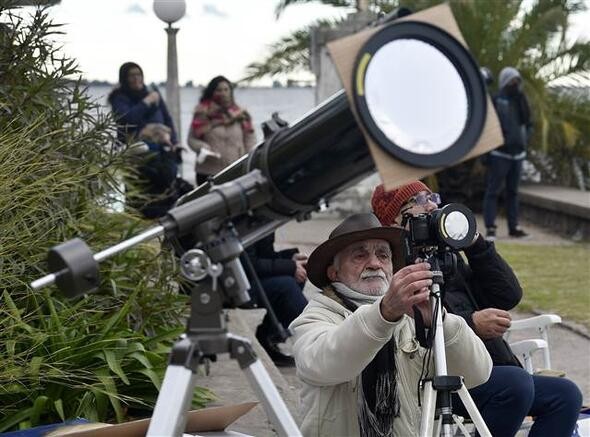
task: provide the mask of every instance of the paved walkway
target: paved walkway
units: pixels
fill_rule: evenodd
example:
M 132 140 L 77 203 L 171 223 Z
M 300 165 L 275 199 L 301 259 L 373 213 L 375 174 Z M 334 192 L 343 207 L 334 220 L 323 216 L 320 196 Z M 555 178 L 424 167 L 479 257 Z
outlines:
M 553 367 L 565 371 L 569 377 L 579 385 L 584 395 L 585 404 L 590 403 L 590 340 L 566 328 L 556 327 L 551 330 L 551 348 Z M 257 352 L 293 415 L 297 414 L 297 395 L 299 384 L 294 369 L 277 369 L 254 339 L 255 328 L 264 315 L 264 310 L 232 310 L 230 317 L 230 330 L 236 334 L 245 336 L 253 340 Z M 237 364 L 223 357 L 213 365 L 211 375 L 200 380 L 200 384 L 212 388 L 220 398 L 219 404 L 225 404 L 256 400 L 256 396 L 249 386 L 243 373 L 239 371 Z M 333 228 L 340 222 L 339 218 L 325 214 L 302 223 L 290 222 L 277 231 L 277 246 L 291 247 L 296 246 L 305 254 L 309 254 L 318 243 L 326 239 Z M 275 435 L 260 405 L 236 422 L 230 429 L 258 436 L 268 436 Z M 561 239 L 531 224 L 523 223 L 526 229 L 532 236 L 521 244 L 574 244 L 567 240 Z M 500 239 L 506 238 L 507 230 L 500 220 L 498 234 Z M 514 312 L 513 318 L 522 318 L 532 315 Z M 531 336 L 531 333 L 518 334 L 513 340 Z M 308 283 L 305 293 L 313 292 Z M 482 229 L 481 218 L 478 218 L 480 229 Z

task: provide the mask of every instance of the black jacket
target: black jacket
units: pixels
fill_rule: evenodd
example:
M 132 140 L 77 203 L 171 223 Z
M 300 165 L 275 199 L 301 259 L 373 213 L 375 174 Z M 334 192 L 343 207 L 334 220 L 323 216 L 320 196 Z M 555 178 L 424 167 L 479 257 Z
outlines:
M 525 151 L 532 131 L 532 122 L 530 109 L 527 98 L 522 92 L 512 96 L 502 92 L 494 98 L 494 102 L 504 138 L 504 143 L 497 151 L 510 155 L 517 155 Z
M 117 132 L 118 140 L 126 144 L 130 135 L 137 136 L 142 129 L 149 123 L 160 123 L 168 126 L 171 130 L 171 142 L 174 144 L 178 143 L 174 124 L 165 102 L 161 98 L 157 105 L 147 105 L 143 102 L 143 98 L 149 93 L 145 87 L 143 92 L 135 94 L 130 94 L 117 87 L 109 96 L 109 101 L 119 124 Z
M 517 279 L 512 270 L 496 251 L 493 243 L 487 242 L 480 236 L 476 243 L 464 251 L 469 263 L 465 263 L 462 258 L 458 257 L 456 274 L 450 278 L 445 278 L 444 291 L 444 303 L 447 310 L 464 318 L 472 329 L 474 328 L 472 315 L 475 311 L 487 308 L 496 308 L 504 310 L 510 310 L 518 304 L 522 297 L 522 290 Z M 520 365 L 507 343 L 501 337 L 488 340 L 482 340 L 491 356 L 494 365 Z
M 276 276 L 294 276 L 296 269 L 296 264 L 291 257 L 299 251 L 296 249 L 288 249 L 276 252 L 274 248 L 275 235 L 273 233 L 250 246 L 246 251 L 257 275 L 261 278 Z
M 295 248 L 276 252 L 274 248 L 275 235 L 274 233 L 256 242 L 245 250 L 241 257 L 242 263 L 246 268 L 246 272 L 249 279 L 251 287 L 250 292 L 254 304 L 262 305 L 263 303 L 260 298 L 260 290 L 251 270 L 247 266 L 251 264 L 255 274 L 260 279 L 278 276 L 294 276 L 296 269 L 296 263 L 292 259 L 293 255 L 299 251 Z

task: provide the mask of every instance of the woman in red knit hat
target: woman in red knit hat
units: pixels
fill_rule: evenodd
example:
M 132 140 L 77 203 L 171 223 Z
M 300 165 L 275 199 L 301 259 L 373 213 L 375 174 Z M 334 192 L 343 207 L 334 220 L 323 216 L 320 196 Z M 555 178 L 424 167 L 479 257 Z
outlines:
M 415 215 L 421 213 L 429 213 L 438 207 L 440 203 L 440 197 L 438 193 L 432 193 L 430 189 L 423 183 L 419 181 L 415 181 L 393 190 L 386 191 L 383 184 L 378 185 L 372 194 L 371 203 L 373 211 L 383 225 L 388 226 L 395 224 L 400 225 L 403 214 L 407 213 Z
M 457 269 L 454 275 L 445 278 L 443 287 L 445 309 L 464 318 L 472 329 L 484 342 L 494 364 L 489 381 L 469 391 L 490 431 L 493 436 L 514 436 L 527 415 L 535 417 L 535 422 L 529 432 L 529 436 L 568 436 L 572 434 L 582 402 L 581 392 L 573 382 L 567 379 L 527 374 L 502 336 L 511 325 L 511 317 L 508 311 L 516 306 L 522 297 L 522 290 L 512 270 L 496 251 L 494 244 L 476 233 L 473 243 L 464 250 L 468 265 L 461 256 L 457 257 Z M 387 192 L 382 184 L 375 188 L 371 201 L 373 211 L 383 225 L 401 225 L 404 213 L 414 215 L 432 212 L 440 203 L 440 197 L 421 182 L 416 181 Z M 455 394 L 455 411 L 462 415 L 468 414 Z

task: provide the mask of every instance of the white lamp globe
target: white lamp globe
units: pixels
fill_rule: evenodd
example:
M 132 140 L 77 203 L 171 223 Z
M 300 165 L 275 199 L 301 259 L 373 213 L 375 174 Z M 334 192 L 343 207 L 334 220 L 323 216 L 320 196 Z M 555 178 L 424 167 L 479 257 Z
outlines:
M 186 4 L 185 0 L 154 0 L 153 4 L 153 8 L 155 13 L 158 18 L 165 22 L 170 24 L 175 22 L 182 18 L 186 11 Z

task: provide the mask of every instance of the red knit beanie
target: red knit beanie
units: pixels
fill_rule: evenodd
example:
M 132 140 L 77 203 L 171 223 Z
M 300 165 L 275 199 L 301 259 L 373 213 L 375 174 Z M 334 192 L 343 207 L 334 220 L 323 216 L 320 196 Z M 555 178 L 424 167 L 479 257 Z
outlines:
M 392 225 L 395 219 L 398 215 L 402 206 L 413 196 L 422 191 L 426 191 L 430 193 L 431 191 L 426 185 L 419 181 L 415 181 L 408 184 L 386 192 L 383 184 L 378 185 L 373 192 L 371 200 L 371 205 L 374 213 L 384 226 Z

